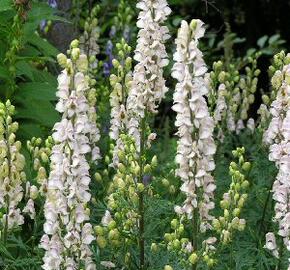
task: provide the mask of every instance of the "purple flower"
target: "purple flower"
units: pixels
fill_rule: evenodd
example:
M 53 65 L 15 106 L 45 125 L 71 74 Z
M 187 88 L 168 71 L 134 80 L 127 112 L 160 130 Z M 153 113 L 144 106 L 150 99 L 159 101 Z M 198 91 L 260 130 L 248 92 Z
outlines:
M 111 40 L 108 40 L 107 43 L 106 48 L 106 52 L 105 52 L 107 56 L 110 56 L 108 57 L 112 56 L 113 48 L 113 44 Z
M 57 8 L 57 4 L 56 0 L 48 0 L 48 4 L 53 8 Z
M 113 38 L 116 34 L 117 30 L 115 25 L 113 25 L 110 30 L 109 36 L 111 37 L 109 38 Z
M 40 27 L 41 31 L 44 31 L 44 29 L 46 25 L 46 20 L 42 20 L 40 23 Z
M 131 31 L 129 26 L 127 25 L 126 24 L 124 31 L 123 32 L 123 36 L 127 43 L 128 41 L 129 43 L 131 36 Z
M 152 177 L 149 175 L 144 175 L 143 179 L 142 180 L 142 181 L 145 186 L 148 186 L 150 184 Z

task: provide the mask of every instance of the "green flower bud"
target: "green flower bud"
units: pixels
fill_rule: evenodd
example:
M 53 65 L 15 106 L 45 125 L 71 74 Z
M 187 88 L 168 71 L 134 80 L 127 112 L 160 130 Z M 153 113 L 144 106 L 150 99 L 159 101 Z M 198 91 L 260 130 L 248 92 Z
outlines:
M 154 155 L 151 161 L 151 165 L 153 168 L 157 166 L 158 162 L 157 157 L 158 156 Z
M 214 266 L 214 262 L 215 263 L 214 259 L 210 258 L 207 262 L 207 266 L 210 267 Z
M 221 227 L 221 225 L 218 219 L 213 219 L 212 223 L 213 227 L 216 231 L 219 231 Z
M 143 192 L 145 188 L 143 183 L 137 183 L 137 188 L 138 192 Z
M 246 179 L 245 181 L 243 181 L 241 186 L 243 189 L 247 189 L 249 187 L 249 183 Z
M 171 228 L 175 230 L 179 224 L 179 223 L 177 219 L 173 219 L 171 222 Z
M 119 231 L 116 229 L 112 229 L 114 230 L 110 230 L 108 236 L 109 239 L 112 240 L 118 240 L 120 235 Z
M 102 236 L 98 236 L 96 240 L 99 247 L 102 249 L 106 247 L 107 243 L 106 239 Z
M 108 229 L 111 230 L 115 228 L 116 228 L 116 221 L 115 220 L 111 220 L 108 225 Z
M 173 268 L 169 265 L 165 265 L 164 270 L 173 270 Z
M 189 258 L 189 260 L 188 258 L 189 262 L 193 265 L 196 264 L 196 263 L 198 259 L 198 257 L 196 253 L 192 253 Z
M 79 58 L 80 54 L 80 49 L 78 48 L 73 48 L 71 54 L 73 60 L 77 60 Z
M 67 57 L 62 53 L 57 55 L 57 60 L 59 64 L 62 68 L 65 68 L 67 63 Z
M 240 214 L 240 209 L 239 208 L 235 208 L 233 211 L 233 215 L 236 217 L 238 217 Z
M 169 187 L 170 184 L 168 180 L 164 178 L 162 180 L 162 185 L 165 187 Z
M 145 175 L 146 174 L 147 174 L 151 172 L 151 166 L 148 164 L 146 164 L 144 168 Z
M 182 224 L 181 223 L 177 230 L 180 235 L 183 234 L 184 230 L 184 225 Z
M 117 59 L 113 59 L 112 62 L 112 63 L 114 67 L 114 68 L 118 68 L 120 65 L 119 61 Z
M 224 215 L 225 219 L 228 219 L 229 215 L 229 211 L 226 209 L 224 209 Z
M 98 183 L 102 182 L 102 177 L 100 173 L 96 172 L 94 175 L 95 179 Z
M 193 19 L 190 23 L 190 26 L 191 30 L 195 31 L 197 26 L 197 20 Z
M 242 166 L 242 168 L 243 170 L 248 172 L 251 168 L 251 163 L 249 162 L 245 162 Z
M 155 253 L 158 251 L 158 245 L 156 243 L 152 243 L 151 246 L 151 251 Z
M 164 237 L 165 241 L 169 242 L 173 240 L 170 233 L 165 233 Z
M 169 193 L 172 194 L 173 194 L 177 191 L 176 190 L 174 185 L 170 185 L 169 189 Z
M 103 236 L 104 235 L 104 231 L 103 227 L 102 227 L 98 225 L 94 227 L 95 233 L 99 236 Z
M 79 46 L 79 40 L 76 39 L 72 41 L 71 44 L 71 48 L 78 48 Z

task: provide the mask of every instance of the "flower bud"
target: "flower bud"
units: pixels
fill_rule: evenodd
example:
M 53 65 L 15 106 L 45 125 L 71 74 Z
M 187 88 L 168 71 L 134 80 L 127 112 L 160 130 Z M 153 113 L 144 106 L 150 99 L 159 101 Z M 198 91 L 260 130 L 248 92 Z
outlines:
M 98 236 L 96 240 L 99 247 L 102 249 L 106 247 L 107 243 L 106 239 L 102 236 Z
M 151 251 L 155 253 L 158 251 L 158 245 L 156 243 L 152 243 L 151 246 Z
M 178 224 L 179 224 L 177 219 L 173 219 L 171 222 L 171 228 L 175 230 L 177 228 Z
M 189 262 L 193 265 L 197 262 L 198 257 L 196 253 L 192 253 L 189 258 L 189 260 L 188 258 Z
M 95 179 L 98 183 L 102 182 L 102 177 L 100 173 L 96 172 L 94 175 Z
M 62 53 L 61 53 L 57 55 L 57 60 L 59 64 L 62 68 L 65 68 L 67 63 L 67 59 L 66 55 L 65 55 Z
M 33 185 L 33 186 L 30 187 L 30 198 L 34 200 L 38 197 L 38 188 L 37 187 Z

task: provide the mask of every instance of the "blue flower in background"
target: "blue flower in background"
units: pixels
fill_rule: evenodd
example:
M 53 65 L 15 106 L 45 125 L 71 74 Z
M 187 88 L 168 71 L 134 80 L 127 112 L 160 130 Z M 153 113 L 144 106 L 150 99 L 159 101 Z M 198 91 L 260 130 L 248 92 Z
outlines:
M 109 38 L 113 38 L 116 34 L 117 31 L 116 26 L 113 25 L 110 30 L 109 36 L 111 37 Z
M 53 8 L 57 8 L 57 4 L 56 0 L 48 0 L 48 4 Z
M 104 75 L 107 77 L 110 75 L 110 72 L 113 67 L 112 60 L 114 59 L 113 50 L 113 44 L 111 40 L 108 40 L 106 47 L 105 53 L 108 57 L 108 61 L 104 63 L 103 68 Z
M 55 0 L 48 0 L 47 2 L 49 6 L 51 6 L 53 8 L 57 8 L 57 1 Z M 46 20 L 42 20 L 40 23 L 40 29 L 43 33 L 44 32 L 47 22 Z

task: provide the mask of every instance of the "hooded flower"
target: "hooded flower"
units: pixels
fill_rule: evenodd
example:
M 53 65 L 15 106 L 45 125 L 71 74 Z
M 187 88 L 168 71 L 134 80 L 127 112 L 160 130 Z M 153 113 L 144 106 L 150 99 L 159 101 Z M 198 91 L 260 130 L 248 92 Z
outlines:
M 56 107 L 58 111 L 62 113 L 62 117 L 61 121 L 55 124 L 53 134 L 54 144 L 50 158 L 51 164 L 51 170 L 48 178 L 46 200 L 44 207 L 45 222 L 44 225 L 44 234 L 41 241 L 41 246 L 45 251 L 42 268 L 47 270 L 70 269 L 77 269 L 77 265 L 84 265 L 86 270 L 95 268 L 91 258 L 91 252 L 89 248 L 90 243 L 94 240 L 93 234 L 86 205 L 90 200 L 91 196 L 89 190 L 90 177 L 89 172 L 89 166 L 85 156 L 91 151 L 89 134 L 91 130 L 91 124 L 89 120 L 89 113 L 90 107 L 86 96 L 86 92 L 89 88 L 88 79 L 83 72 L 79 72 L 77 61 L 72 61 L 72 69 L 65 69 L 59 76 L 59 85 L 57 94 L 59 101 Z M 79 59 L 83 59 L 87 56 L 81 55 Z
M 12 121 L 12 116 L 15 110 L 13 104 L 12 106 L 9 100 L 5 103 L 7 104 L 0 103 L 1 112 L 0 113 L 0 209 L 5 209 L 9 210 L 1 217 L 0 223 L 0 227 L 7 229 L 6 232 L 11 230 L 18 226 L 22 225 L 25 222 L 18 204 L 23 200 L 23 184 L 26 180 L 26 176 L 24 172 L 25 160 L 24 156 L 20 153 L 21 147 L 20 141 L 17 141 L 15 134 L 18 128 L 18 123 Z
M 198 208 L 201 221 L 201 231 L 207 230 L 209 224 L 206 222 L 212 218 L 208 212 L 214 208 L 213 198 L 213 194 L 216 187 L 211 172 L 215 167 L 213 156 L 215 154 L 216 148 L 213 138 L 214 122 L 209 113 L 207 104 L 204 96 L 209 92 L 204 78 L 207 68 L 202 56 L 202 52 L 198 48 L 198 40 L 203 36 L 205 31 L 203 22 L 199 20 L 193 20 L 189 26 L 186 21 L 182 21 L 176 41 L 177 49 L 174 58 L 175 62 L 172 72 L 172 77 L 178 80 L 174 94 L 174 104 L 172 108 L 177 114 L 175 124 L 178 129 L 177 134 L 179 138 L 178 142 L 176 160 L 179 166 L 176 172 L 183 182 L 180 190 L 187 196 L 183 206 L 174 208 L 180 213 L 186 213 L 189 218 L 193 218 L 193 213 L 194 209 Z
M 165 84 L 165 80 L 163 77 L 163 69 L 168 63 L 166 49 L 164 44 L 169 37 L 169 32 L 167 27 L 163 25 L 171 11 L 166 0 L 139 0 L 136 7 L 141 10 L 138 17 L 137 27 L 140 29 L 138 35 L 137 46 L 135 52 L 134 59 L 138 62 L 134 69 L 132 85 L 130 91 L 127 104 L 129 113 L 129 129 L 130 135 L 133 135 L 138 146 L 139 144 L 140 137 L 139 130 L 139 118 L 144 118 L 146 113 L 156 113 L 158 105 L 168 90 Z
M 271 121 L 268 128 L 265 132 L 264 137 L 264 141 L 270 145 L 269 160 L 273 161 L 278 169 L 278 173 L 272 188 L 273 194 L 273 198 L 275 202 L 275 213 L 274 220 L 279 226 L 278 235 L 283 238 L 284 244 L 289 251 L 290 249 L 290 213 L 289 209 L 290 203 L 289 197 L 290 193 L 290 184 L 289 180 L 290 174 L 290 127 L 289 123 L 290 119 L 290 85 L 288 80 L 286 79 L 290 77 L 290 65 L 285 65 L 282 69 L 282 82 L 280 83 L 276 98 L 272 103 L 270 109 L 271 117 Z M 275 237 L 273 233 L 268 233 L 266 236 L 266 243 L 265 247 L 271 251 L 274 256 L 278 257 L 278 254 Z M 277 71 L 278 74 L 281 75 L 281 71 Z

